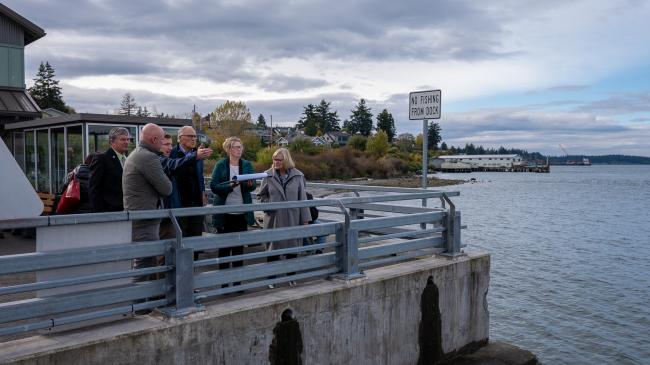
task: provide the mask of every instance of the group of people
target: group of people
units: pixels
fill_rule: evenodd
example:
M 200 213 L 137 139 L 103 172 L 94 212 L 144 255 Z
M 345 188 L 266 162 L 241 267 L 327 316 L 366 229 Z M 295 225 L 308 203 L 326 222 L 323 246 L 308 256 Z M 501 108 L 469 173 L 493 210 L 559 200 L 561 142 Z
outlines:
M 197 133 L 190 125 L 179 128 L 177 145 L 172 146 L 172 137 L 156 124 L 150 123 L 141 128 L 139 145 L 129 154 L 130 135 L 128 129 L 120 127 L 112 129 L 109 134 L 109 147 L 105 153 L 90 154 L 71 174 L 80 182 L 81 199 L 73 213 L 131 211 L 203 206 L 207 204 L 203 174 L 203 160 L 213 153 L 212 149 L 197 145 Z M 258 187 L 254 179 L 240 183 L 233 180 L 233 176 L 254 173 L 252 163 L 242 158 L 244 146 L 238 137 L 230 137 L 225 140 L 222 146 L 228 156 L 217 162 L 212 173 L 210 188 L 215 195 L 214 205 L 231 205 L 252 204 L 251 193 Z M 297 169 L 287 148 L 279 148 L 273 154 L 273 164 L 266 172 L 268 177 L 263 179 L 258 196 L 261 202 L 281 202 L 307 199 L 304 175 Z M 171 238 L 177 235 L 170 219 L 146 219 L 132 222 L 132 241 L 137 242 Z M 263 228 L 275 228 L 307 224 L 313 220 L 309 208 L 295 208 L 265 212 Z M 254 222 L 253 212 L 214 215 L 212 223 L 218 233 L 225 233 L 246 231 Z M 204 215 L 178 218 L 183 237 L 200 236 L 204 230 Z M 302 244 L 302 238 L 268 243 L 269 250 L 298 246 Z M 218 249 L 219 257 L 243 254 L 243 245 Z M 134 267 L 139 268 L 154 266 L 160 264 L 155 257 L 135 260 Z M 243 266 L 243 261 L 220 264 L 219 269 Z M 267 261 L 278 261 L 282 256 L 271 256 Z M 284 258 L 294 258 L 298 255 L 287 254 Z

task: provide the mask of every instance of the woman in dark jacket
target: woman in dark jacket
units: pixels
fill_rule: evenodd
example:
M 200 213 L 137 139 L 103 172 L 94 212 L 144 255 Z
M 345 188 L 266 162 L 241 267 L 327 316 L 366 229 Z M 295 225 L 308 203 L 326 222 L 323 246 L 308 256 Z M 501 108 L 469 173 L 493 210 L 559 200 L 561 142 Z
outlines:
M 97 154 L 96 153 L 92 153 L 85 157 L 84 163 L 79 165 L 67 175 L 63 188 L 64 193 L 74 176 L 79 181 L 80 187 L 80 201 L 73 210 L 67 214 L 75 214 L 92 213 L 92 208 L 89 195 L 90 166 L 94 160 Z
M 214 205 L 239 205 L 252 203 L 251 193 L 256 187 L 256 181 L 250 180 L 242 183 L 230 182 L 233 176 L 243 174 L 250 174 L 254 172 L 251 162 L 241 158 L 244 148 L 241 141 L 238 137 L 228 137 L 222 145 L 228 156 L 217 163 L 213 171 L 210 187 L 215 196 Z M 254 224 L 254 216 L 252 211 L 244 213 L 220 214 L 213 216 L 213 224 L 219 233 L 224 233 L 246 231 L 248 226 Z M 243 254 L 243 246 L 238 246 L 219 249 L 218 257 Z M 225 269 L 230 268 L 230 263 L 221 263 L 218 268 Z M 243 265 L 242 261 L 232 262 L 232 267 L 238 267 Z

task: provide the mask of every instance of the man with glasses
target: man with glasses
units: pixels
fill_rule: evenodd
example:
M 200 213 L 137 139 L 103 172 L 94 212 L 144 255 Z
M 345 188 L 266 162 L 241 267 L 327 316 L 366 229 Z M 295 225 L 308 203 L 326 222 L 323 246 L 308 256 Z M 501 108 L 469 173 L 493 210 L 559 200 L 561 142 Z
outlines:
M 170 200 L 171 204 L 170 208 L 189 207 L 203 207 L 207 201 L 204 184 L 203 171 L 203 161 L 201 158 L 194 163 L 185 165 L 176 171 L 176 179 L 172 182 L 173 190 Z M 197 134 L 193 127 L 189 126 L 185 126 L 178 130 L 178 143 L 172 150 L 169 157 L 173 159 L 180 158 L 197 151 Z M 192 217 L 183 217 L 178 220 L 184 237 L 198 236 L 202 236 L 204 216 L 194 216 Z
M 173 186 L 176 184 L 176 177 L 179 172 L 183 173 L 183 168 L 195 164 L 197 160 L 201 160 L 210 156 L 213 152 L 211 148 L 205 148 L 199 147 L 196 152 L 187 153 L 183 158 L 170 158 L 173 147 L 172 136 L 166 133 L 163 138 L 163 143 L 160 152 L 159 159 L 165 173 L 171 181 Z M 160 235 L 160 239 L 175 238 L 175 230 L 168 217 L 161 222 Z M 164 208 L 180 207 L 180 195 L 172 195 L 164 199 Z
M 130 135 L 128 129 L 122 127 L 112 128 L 109 134 L 109 142 L 110 146 L 105 153 L 98 154 L 90 166 L 89 193 L 89 197 L 93 212 L 107 212 L 120 211 L 124 210 L 123 205 L 122 179 L 123 169 L 130 141 Z

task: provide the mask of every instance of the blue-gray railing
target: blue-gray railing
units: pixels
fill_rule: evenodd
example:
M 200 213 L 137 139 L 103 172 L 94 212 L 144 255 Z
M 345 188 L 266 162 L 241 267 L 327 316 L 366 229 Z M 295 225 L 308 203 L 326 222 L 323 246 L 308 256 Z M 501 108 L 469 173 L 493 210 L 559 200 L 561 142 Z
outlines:
M 148 257 L 165 257 L 161 266 L 91 274 L 36 282 L 10 284 L 0 287 L 0 336 L 36 330 L 155 308 L 170 316 L 181 316 L 196 310 L 207 300 L 228 293 L 262 288 L 291 281 L 328 277 L 346 279 L 363 277 L 363 269 L 433 254 L 457 255 L 461 252 L 460 229 L 460 212 L 456 211 L 449 197 L 459 193 L 421 190 L 327 184 L 318 187 L 360 191 L 387 192 L 381 195 L 361 196 L 291 202 L 162 210 L 52 216 L 0 222 L 0 229 L 30 228 L 53 226 L 72 226 L 76 224 L 121 222 L 143 219 L 170 218 L 177 229 L 177 239 L 146 242 L 129 242 L 104 246 L 0 256 L 0 278 L 6 278 L 1 282 L 11 282 L 11 275 Z M 221 234 L 205 234 L 201 237 L 181 237 L 177 221 L 178 217 L 284 209 L 319 206 L 323 223 L 304 226 Z M 19 300 L 11 299 L 11 295 L 31 293 L 41 290 L 127 278 L 135 279 L 154 274 L 165 275 L 152 280 L 131 282 L 100 288 Z M 300 239 L 318 236 L 328 238 L 325 243 L 265 251 L 260 245 L 286 239 Z M 203 258 L 194 261 L 194 251 L 213 252 L 219 249 L 244 245 L 260 248 L 237 256 Z M 442 207 L 423 207 L 398 205 L 392 203 L 408 200 L 423 200 L 426 206 L 426 199 L 442 199 Z M 264 262 L 269 256 L 303 254 L 297 258 L 272 262 Z M 219 270 L 218 264 L 244 260 L 245 266 Z M 227 285 L 239 281 L 237 286 Z

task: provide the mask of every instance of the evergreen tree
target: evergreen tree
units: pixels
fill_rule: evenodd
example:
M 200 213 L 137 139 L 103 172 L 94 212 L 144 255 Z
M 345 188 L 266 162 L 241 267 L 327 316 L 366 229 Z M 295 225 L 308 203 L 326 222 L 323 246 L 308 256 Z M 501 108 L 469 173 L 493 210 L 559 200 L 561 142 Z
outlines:
M 133 115 L 138 115 L 138 106 L 134 98 L 131 93 L 127 93 L 123 95 L 123 97 L 117 114 L 130 116 Z M 139 113 L 142 113 L 142 110 L 140 109 Z
M 62 98 L 62 93 L 59 81 L 55 79 L 55 72 L 52 66 L 46 60 L 46 63 L 41 62 L 37 76 L 34 80 L 34 85 L 28 90 L 31 96 L 42 109 L 50 108 L 54 108 L 58 110 L 67 112 L 69 110 Z
M 396 132 L 394 123 L 394 119 L 391 113 L 388 112 L 385 108 L 377 117 L 377 130 L 383 130 L 386 134 L 388 138 L 389 143 L 393 142 Z
M 448 150 L 448 146 L 447 146 L 446 142 L 442 142 L 440 149 L 443 150 Z
M 428 129 L 427 137 L 428 147 L 429 150 L 437 150 L 438 148 L 438 142 L 439 144 L 441 140 L 441 136 L 440 133 L 441 129 L 437 122 L 430 122 Z
M 323 98 L 319 105 L 315 108 L 315 112 L 317 116 L 318 129 L 322 134 L 333 131 L 339 131 L 340 127 L 339 122 L 340 120 L 336 111 L 331 111 L 330 106 L 331 102 L 326 102 Z
M 257 127 L 262 128 L 267 128 L 266 121 L 263 115 L 261 114 L 260 113 L 257 119 Z
M 339 122 L 339 118 L 336 111 L 330 111 L 330 104 L 323 99 L 317 107 L 312 104 L 310 104 L 304 107 L 303 116 L 296 125 L 297 128 L 304 130 L 306 135 L 313 136 L 319 134 L 321 135 L 328 132 L 340 130 Z
M 373 127 L 372 116 L 371 109 L 366 106 L 366 101 L 362 98 L 356 107 L 351 111 L 351 115 L 345 126 L 348 133 L 353 134 L 359 133 L 365 136 L 369 136 L 372 131 Z
M 308 104 L 304 109 L 303 113 L 304 117 L 299 120 L 296 126 L 299 129 L 303 129 L 307 135 L 313 136 L 317 133 L 318 129 L 318 117 L 316 113 L 316 109 L 313 104 Z

